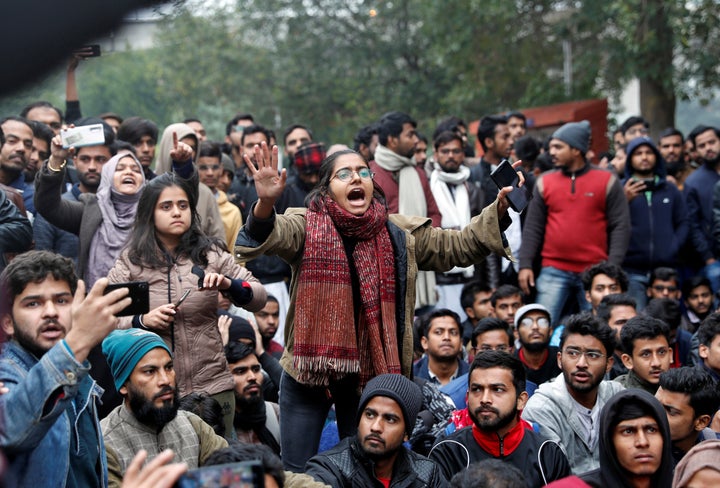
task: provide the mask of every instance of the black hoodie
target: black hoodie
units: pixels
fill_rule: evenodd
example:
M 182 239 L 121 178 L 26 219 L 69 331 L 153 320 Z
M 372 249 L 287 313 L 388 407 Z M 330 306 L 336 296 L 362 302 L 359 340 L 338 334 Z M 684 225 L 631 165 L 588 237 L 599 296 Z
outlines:
M 651 479 L 652 488 L 671 488 L 673 462 L 672 457 L 672 446 L 669 427 L 666 414 L 661 404 L 649 393 L 641 389 L 630 388 L 617 393 L 605 404 L 600 417 L 600 432 L 599 449 L 600 468 L 589 472 L 581 476 L 584 481 L 594 487 L 603 487 L 632 488 L 627 472 L 620 465 L 617 460 L 612 437 L 619 413 L 624 405 L 629 401 L 640 402 L 649 406 L 653 417 L 657 422 L 664 440 L 661 465 Z

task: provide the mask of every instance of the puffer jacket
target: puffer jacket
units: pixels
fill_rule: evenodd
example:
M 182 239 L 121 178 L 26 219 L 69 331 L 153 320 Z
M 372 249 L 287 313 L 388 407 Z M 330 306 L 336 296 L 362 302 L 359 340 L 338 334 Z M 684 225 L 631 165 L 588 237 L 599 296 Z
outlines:
M 198 290 L 198 276 L 192 272 L 193 264 L 187 257 L 181 257 L 168 267 L 160 269 L 138 266 L 129 261 L 127 248 L 121 254 L 108 276 L 110 283 L 137 281 L 148 281 L 150 291 L 150 310 L 178 300 L 186 289 L 193 290 L 177 311 L 172 329 L 161 331 L 155 330 L 173 351 L 176 382 L 181 396 L 194 392 L 202 392 L 212 395 L 233 389 L 234 382 L 227 366 L 217 320 L 218 299 L 216 290 Z M 232 278 L 245 280 L 250 283 L 253 295 L 251 302 L 242 306 L 250 311 L 260 311 L 266 302 L 266 291 L 256 278 L 242 266 L 236 264 L 230 253 L 214 250 L 207 253 L 208 264 L 203 271 L 220 273 Z M 120 328 L 129 328 L 132 324 L 132 317 L 122 317 Z
M 445 230 L 433 227 L 429 218 L 404 216 L 395 214 L 389 216 L 387 226 L 395 255 L 396 279 L 396 317 L 399 352 L 403 374 L 409 377 L 411 373 L 413 348 L 413 324 L 415 300 L 415 284 L 418 270 L 445 272 L 455 266 L 467 266 L 478 263 L 491 253 L 512 257 L 503 235 L 497 212 L 497 203 L 493 203 L 462 230 Z M 286 372 L 296 379 L 298 375 L 293 365 L 294 337 L 294 316 L 300 266 L 302 262 L 306 229 L 305 208 L 290 208 L 282 215 L 275 215 L 272 233 L 262 242 L 256 242 L 248 228 L 252 229 L 255 220 L 250 211 L 245 225 L 239 234 L 235 252 L 239 260 L 246 261 L 263 254 L 277 255 L 290 264 L 293 272 L 290 290 L 291 299 L 285 326 L 285 351 L 280 362 Z M 506 227 L 509 222 L 508 216 L 501 223 Z
M 334 448 L 317 455 L 309 460 L 306 466 L 306 473 L 317 480 L 334 488 L 380 488 L 384 485 L 375 477 L 373 461 L 365 454 L 355 436 L 343 440 Z M 439 466 L 432 461 L 405 448 L 401 447 L 395 460 L 392 478 L 389 487 L 394 488 L 440 488 L 449 486 L 447 482 L 441 473 Z

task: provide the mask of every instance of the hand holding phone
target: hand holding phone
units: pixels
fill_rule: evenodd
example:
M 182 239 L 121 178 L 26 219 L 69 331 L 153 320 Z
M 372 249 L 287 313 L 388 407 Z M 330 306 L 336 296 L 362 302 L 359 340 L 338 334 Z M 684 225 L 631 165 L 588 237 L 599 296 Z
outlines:
M 506 195 L 511 208 L 520 214 L 527 206 L 532 197 L 532 195 L 526 186 L 519 187 L 520 178 L 516 171 L 508 160 L 503 159 L 496 169 L 490 175 L 500 190 L 505 187 L 512 186 L 513 190 Z
M 148 313 L 149 309 L 149 286 L 148 282 L 142 281 L 138 281 L 134 282 L 108 284 L 104 292 L 104 295 L 114 290 L 121 288 L 128 288 L 129 290 L 128 296 L 132 299 L 132 303 L 127 307 L 115 315 L 118 316 L 130 316 L 144 314 Z

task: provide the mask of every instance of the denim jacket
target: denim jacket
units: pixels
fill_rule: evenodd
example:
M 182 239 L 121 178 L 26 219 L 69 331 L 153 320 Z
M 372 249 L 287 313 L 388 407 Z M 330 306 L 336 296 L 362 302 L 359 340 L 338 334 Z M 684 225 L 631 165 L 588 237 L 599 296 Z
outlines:
M 85 398 L 84 406 L 77 414 L 78 420 L 84 415 L 92 415 L 98 438 L 81 440 L 78 444 L 90 446 L 98 445 L 101 465 L 101 487 L 107 487 L 107 459 L 97 414 L 96 402 L 102 394 L 102 390 L 89 375 L 89 363 L 80 364 L 74 358 L 64 342 L 58 343 L 39 360 L 13 340 L 4 345 L 0 360 L 0 379 L 10 391 L 0 397 L 0 445 L 9 460 L 11 483 L 24 487 L 65 487 L 70 462 L 71 436 L 78 436 L 78 425 L 71 426 L 67 410 L 71 408 L 76 396 L 81 395 Z

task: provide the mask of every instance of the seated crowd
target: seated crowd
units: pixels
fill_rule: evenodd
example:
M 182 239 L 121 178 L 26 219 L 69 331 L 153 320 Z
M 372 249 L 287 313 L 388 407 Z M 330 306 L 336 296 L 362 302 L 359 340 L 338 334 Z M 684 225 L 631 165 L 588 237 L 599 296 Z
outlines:
M 353 148 L 316 142 L 309 127 L 293 123 L 279 138 L 244 112 L 227 121 L 225 141 L 210 141 L 201 120 L 190 118 L 162 130 L 151 120 L 108 113 L 83 119 L 75 100 L 65 113 L 43 101 L 0 121 L 0 480 L 9 486 L 124 487 L 167 486 L 205 466 L 245 462 L 261 466 L 261 487 L 509 487 L 576 486 L 680 487 L 720 485 L 720 311 L 720 129 L 698 125 L 687 138 L 670 128 L 653 141 L 643 117 L 631 117 L 613 134 L 614 152 L 594 157 L 588 121 L 565 123 L 543 144 L 527 134 L 526 117 L 518 112 L 482 117 L 476 135 L 483 155 L 476 157 L 463 119 L 442 119 L 428 140 L 407 113 L 391 112 L 358 131 Z M 522 210 L 492 180 L 494 170 L 508 158 L 532 198 Z M 74 147 L 64 129 L 100 124 L 105 142 Z

